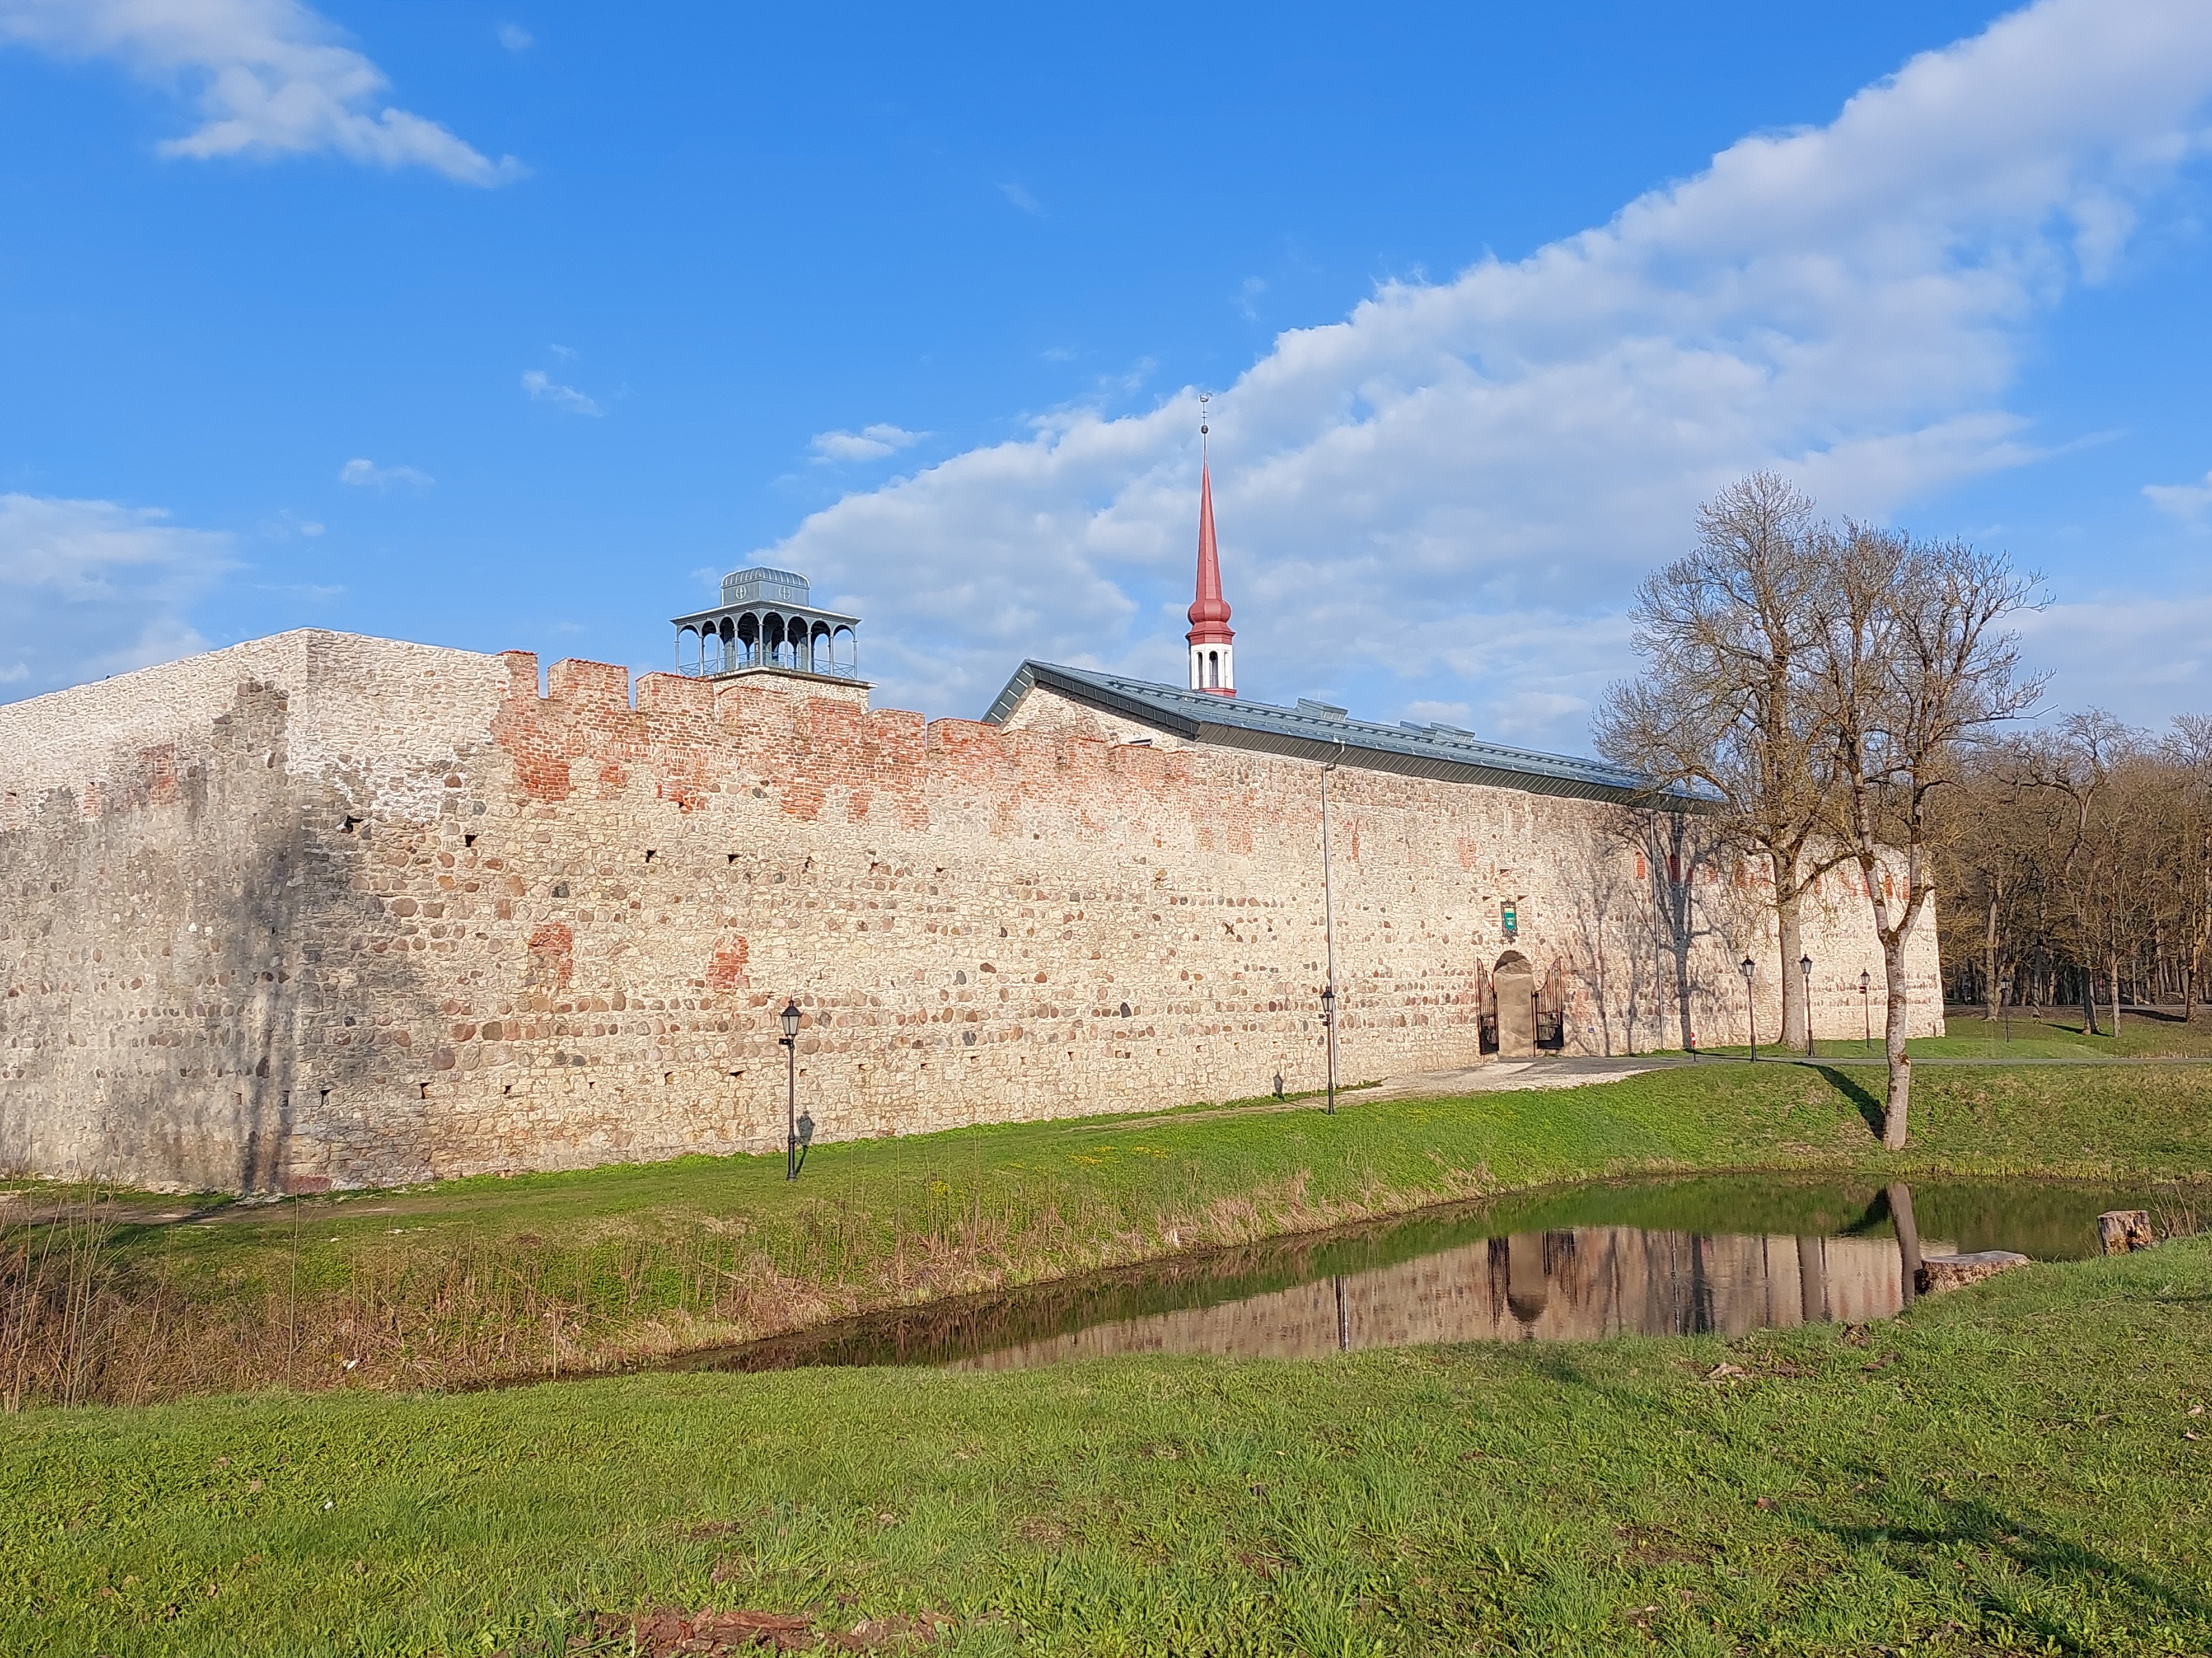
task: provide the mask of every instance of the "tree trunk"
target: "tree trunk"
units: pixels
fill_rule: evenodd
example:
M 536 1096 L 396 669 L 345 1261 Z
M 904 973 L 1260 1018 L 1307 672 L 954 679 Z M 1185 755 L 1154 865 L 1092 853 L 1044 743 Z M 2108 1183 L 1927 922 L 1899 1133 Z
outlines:
M 1798 963 L 1804 952 L 1801 896 L 1782 898 L 1785 871 L 1776 859 L 1776 883 L 1778 943 L 1781 958 L 1781 1015 L 1779 1044 L 1785 1052 L 1802 1052 L 1805 1049 L 1809 1010 L 1806 1004 L 1805 987 Z M 1787 872 L 1790 884 L 1794 886 L 1794 872 Z
M 1910 1186 L 1901 1181 L 1889 1183 L 1885 1193 L 1895 1227 L 1900 1254 L 1904 1302 L 1909 1303 L 1915 1298 L 1922 1259 Z
M 1909 1010 L 1903 938 L 1883 940 L 1886 986 L 1886 1054 L 1887 1063 L 1887 1087 L 1882 1131 L 1883 1145 L 1890 1150 L 1902 1150 L 1906 1143 L 1911 1075 L 1906 1044 Z
M 1998 899 L 1994 884 L 1988 908 L 1985 936 L 1984 989 L 1988 1023 L 1995 1023 L 1999 1017 L 1999 993 L 1997 973 L 1998 920 Z
M 1801 1297 L 1801 1321 L 1807 1324 L 1824 1322 L 1829 1319 L 1829 1299 L 1825 1262 L 1825 1239 L 1817 1236 L 1803 1236 L 1797 1238 Z
M 2081 970 L 2081 1003 L 2085 1021 L 2085 1035 L 2093 1036 L 2103 1034 L 2100 1029 L 2093 974 L 2084 967 Z
M 2118 957 L 2113 957 L 2110 963 L 2110 978 L 2111 1005 L 2112 1026 L 2112 1033 L 2117 1042 L 2120 1031 L 2120 1016 L 2121 997 L 2120 967 Z

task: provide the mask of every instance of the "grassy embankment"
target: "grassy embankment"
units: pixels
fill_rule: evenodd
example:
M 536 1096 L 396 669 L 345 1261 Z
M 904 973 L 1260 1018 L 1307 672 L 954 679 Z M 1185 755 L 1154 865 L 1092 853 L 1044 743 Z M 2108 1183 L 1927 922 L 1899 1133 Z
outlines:
M 2078 1011 L 2014 1011 L 2009 1018 L 1987 1019 L 1982 1010 L 1952 1007 L 1948 1011 L 1946 1036 L 1913 1039 L 1906 1044 L 1911 1057 L 2000 1064 L 2016 1060 L 2115 1059 L 2212 1059 L 2212 1014 L 2201 1011 L 2194 1022 L 2183 1019 L 2176 1010 L 2125 1009 L 2117 1035 L 2109 1029 L 2109 1009 L 2100 1010 L 2100 1034 L 2088 1035 Z M 1854 1064 L 1884 1062 L 1880 1010 L 1876 1005 L 1869 1038 L 1817 1041 L 1815 1055 Z M 1771 1031 L 1761 1053 L 1774 1052 Z M 1743 1047 L 1708 1051 L 1742 1054 Z
M 871 1370 L 637 1376 L 470 1395 L 267 1395 L 130 1410 L 38 1411 L 0 1427 L 0 1650 L 64 1654 L 541 1654 L 629 1651 L 629 1619 L 657 1608 L 769 1610 L 839 1629 L 936 1610 L 957 1619 L 933 1649 L 951 1654 L 1921 1653 L 2212 1651 L 2212 1244 L 2184 1242 L 2122 1260 L 2030 1267 L 1862 1331 L 1814 1327 L 1747 1338 L 1381 1351 L 1307 1363 L 1139 1359 L 1001 1374 Z
M 1640 1170 L 1752 1168 L 1848 1169 L 1881 1174 L 2019 1173 L 2195 1179 L 2212 1173 L 2212 1068 L 1929 1068 L 1916 1082 L 1913 1147 L 1889 1157 L 1869 1133 L 1873 1100 L 1845 1072 L 1715 1062 L 1566 1092 L 1497 1093 L 1447 1101 L 1349 1101 L 1334 1120 L 1312 1110 L 1192 1111 L 1133 1120 L 1034 1124 L 819 1148 L 797 1186 L 784 1184 L 780 1158 L 702 1159 L 256 1208 L 218 1206 L 187 1221 L 174 1199 L 112 1205 L 100 1222 L 12 1228 L 0 1238 L 0 1264 L 14 1263 L 0 1327 L 0 1393 L 22 1399 L 131 1402 L 261 1387 L 407 1388 L 573 1372 L 799 1327 L 844 1314 L 1040 1279 L 1553 1181 Z M 22 1270 L 42 1261 L 46 1292 L 26 1317 Z

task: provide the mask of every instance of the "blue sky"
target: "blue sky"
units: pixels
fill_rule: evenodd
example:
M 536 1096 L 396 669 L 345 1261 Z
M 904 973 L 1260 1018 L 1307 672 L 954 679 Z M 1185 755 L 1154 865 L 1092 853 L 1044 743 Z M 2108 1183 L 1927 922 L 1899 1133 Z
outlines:
M 672 616 L 703 602 L 711 574 L 764 558 L 813 575 L 818 599 L 856 610 L 878 704 L 974 716 L 1024 654 L 1177 678 L 1195 532 L 1196 392 L 1216 393 L 1214 468 L 1224 562 L 1249 695 L 1331 696 L 1376 718 L 1441 718 L 1538 746 L 1583 750 L 1589 701 L 1627 663 L 1624 608 L 1637 576 L 1683 544 L 1695 501 L 1745 469 L 1777 465 L 1834 509 L 2007 548 L 2051 580 L 2028 642 L 2059 706 L 2099 702 L 2144 724 L 2212 708 L 2212 342 L 2205 325 L 2212 11 L 2199 0 L 2054 0 L 2021 12 L 1950 3 L 1375 8 L 962 9 L 292 3 L 292 0 L 0 0 L 0 698 L 301 624 L 663 666 Z

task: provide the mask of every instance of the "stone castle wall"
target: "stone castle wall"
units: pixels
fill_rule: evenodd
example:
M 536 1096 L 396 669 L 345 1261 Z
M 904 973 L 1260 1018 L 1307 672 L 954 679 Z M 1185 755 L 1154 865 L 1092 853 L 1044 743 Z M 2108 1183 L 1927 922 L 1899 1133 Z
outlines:
M 1011 729 L 867 708 L 859 689 L 790 674 L 686 681 L 600 665 L 538 662 L 305 630 L 0 708 L 0 1167 L 198 1189 L 295 1190 L 781 1145 L 786 1078 L 774 1013 L 793 994 L 808 1015 L 798 1047 L 800 1098 L 830 1139 L 1017 1118 L 1139 1109 L 1319 1085 L 1322 938 L 1316 768 L 1271 756 L 1131 739 L 1034 695 Z M 1566 986 L 1571 1048 L 1669 1045 L 1681 995 L 1703 1042 L 1741 1041 L 1742 985 L 1729 966 L 1759 932 L 1755 886 L 1717 861 L 1685 869 L 1690 938 L 1671 956 L 1649 928 L 1665 872 L 1620 840 L 1610 808 L 1514 792 L 1345 769 L 1332 778 L 1344 1078 L 1475 1063 L 1481 976 L 1504 950 L 1499 900 L 1519 902 L 1517 950 Z M 1838 891 L 1809 928 L 1821 1034 L 1859 1033 L 1858 969 L 1880 965 L 1860 901 Z M 1938 1022 L 1932 926 L 1917 944 L 1916 1000 Z

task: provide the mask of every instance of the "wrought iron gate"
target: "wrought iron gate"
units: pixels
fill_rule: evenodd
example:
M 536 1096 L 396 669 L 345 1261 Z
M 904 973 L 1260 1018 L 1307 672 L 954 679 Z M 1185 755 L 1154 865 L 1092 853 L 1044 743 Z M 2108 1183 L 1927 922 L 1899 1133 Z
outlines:
M 1534 1043 L 1540 1049 L 1560 1050 L 1564 1048 L 1566 991 L 1565 974 L 1556 963 L 1549 969 L 1536 991 L 1534 1011 Z

